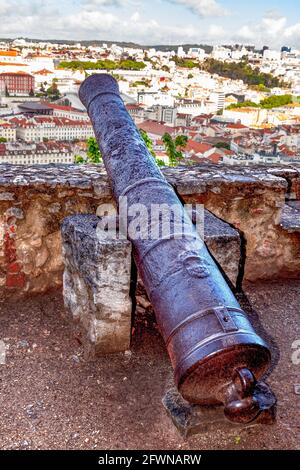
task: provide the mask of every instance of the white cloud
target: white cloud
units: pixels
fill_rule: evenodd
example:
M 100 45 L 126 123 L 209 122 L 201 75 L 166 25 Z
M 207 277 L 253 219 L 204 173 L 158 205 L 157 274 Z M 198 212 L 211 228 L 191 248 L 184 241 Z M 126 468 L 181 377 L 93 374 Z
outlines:
M 162 24 L 153 19 L 143 19 L 139 11 L 135 11 L 129 16 L 110 12 L 105 6 L 109 4 L 119 5 L 129 2 L 133 7 L 138 4 L 137 0 L 85 0 L 80 10 L 69 13 L 59 14 L 53 8 L 47 7 L 48 11 L 43 10 L 41 4 L 43 0 L 11 0 L 10 9 L 5 8 L 1 28 L 1 33 L 10 37 L 20 36 L 44 38 L 81 39 L 97 39 L 128 40 L 148 44 L 162 43 L 166 42 L 179 43 L 183 41 L 196 41 L 199 36 L 199 31 L 195 26 L 187 24 L 183 26 Z M 24 6 L 21 10 L 16 8 L 16 2 L 24 2 Z M 0 0 L 0 8 L 7 5 L 5 1 Z M 98 7 L 90 8 L 98 3 Z
M 201 17 L 218 16 L 223 16 L 229 13 L 227 10 L 215 0 L 169 0 L 171 2 L 186 6 L 189 9 L 194 13 Z
M 125 0 L 84 0 L 83 3 L 85 5 L 89 8 L 92 9 L 96 9 L 100 7 L 106 7 L 119 6 L 123 6 L 123 5 L 128 2 Z
M 53 0 L 0 0 L 1 36 L 17 37 L 21 36 L 42 38 L 72 39 L 76 40 L 91 39 L 123 41 L 131 41 L 143 44 L 156 44 L 160 43 L 177 44 L 190 42 L 197 43 L 206 43 L 240 42 L 256 44 L 257 46 L 266 45 L 277 48 L 284 44 L 300 48 L 300 23 L 294 24 L 288 24 L 286 17 L 275 12 L 269 12 L 257 23 L 246 23 L 236 28 L 227 29 L 220 21 L 201 27 L 196 22 L 188 24 L 186 20 L 176 19 L 176 22 L 163 18 L 156 20 L 143 14 L 143 10 L 138 7 L 140 0 L 81 0 L 81 4 L 73 2 L 78 7 L 70 10 L 58 6 L 58 0 Z M 218 14 L 223 10 L 219 3 L 214 0 L 166 0 L 179 4 L 184 4 L 190 8 L 197 9 L 199 15 Z M 127 7 L 120 9 L 108 9 L 110 5 Z
M 218 25 L 211 24 L 208 29 L 207 34 L 208 38 L 211 40 L 224 39 L 226 36 L 226 32 L 222 26 Z
M 265 31 L 266 31 L 268 35 L 276 37 L 276 35 L 277 35 L 283 31 L 285 27 L 287 22 L 287 18 L 283 17 L 275 17 L 267 16 L 262 19 L 261 28 Z
M 135 12 L 131 17 L 130 20 L 135 23 L 139 21 L 140 21 L 140 14 L 139 12 Z
M 279 15 L 275 12 L 269 12 L 257 23 L 251 23 L 243 25 L 234 35 L 235 40 L 250 41 L 257 45 L 269 45 L 273 47 L 277 47 L 282 46 L 285 40 L 289 40 L 291 45 L 296 47 L 300 46 L 300 32 L 299 23 L 291 26 L 287 26 L 287 18 Z

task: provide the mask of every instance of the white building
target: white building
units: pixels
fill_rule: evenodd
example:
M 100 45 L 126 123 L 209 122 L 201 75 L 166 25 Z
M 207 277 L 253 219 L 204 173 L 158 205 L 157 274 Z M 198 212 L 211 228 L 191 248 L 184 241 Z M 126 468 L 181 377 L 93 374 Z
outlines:
M 0 148 L 0 163 L 6 163 L 19 165 L 48 164 L 52 163 L 57 164 L 62 163 L 69 164 L 74 162 L 74 153 L 71 147 L 65 144 L 60 143 L 42 144 L 9 143 L 11 144 L 3 144 L 4 150 Z
M 281 52 L 279 51 L 274 50 L 266 49 L 263 54 L 263 60 L 266 61 L 279 63 L 281 60 Z
M 212 53 L 212 58 L 216 59 L 217 60 L 225 60 L 231 58 L 232 51 L 231 50 L 231 49 L 220 46 L 214 46 Z
M 146 106 L 149 107 L 156 105 L 167 106 L 174 106 L 174 102 L 175 102 L 174 98 L 169 94 L 167 93 L 157 92 L 139 92 L 138 95 L 138 103 Z
M 214 103 L 216 103 L 217 111 L 224 109 L 225 105 L 225 94 L 223 91 L 219 90 L 212 93 L 211 93 L 210 97 L 210 101 Z
M 224 110 L 223 116 L 229 119 L 231 119 L 235 122 L 241 122 L 244 126 L 251 127 L 259 126 L 267 122 L 268 116 L 268 110 L 266 109 L 246 107 L 245 108 L 227 109 Z
M 179 48 L 178 46 L 177 55 L 179 58 L 184 58 L 185 56 L 186 55 L 182 46 L 180 46 Z
M 192 58 L 197 59 L 201 61 L 203 61 L 205 58 L 206 54 L 204 49 L 200 48 L 190 48 L 188 52 L 188 56 Z
M 16 141 L 16 130 L 15 126 L 5 121 L 0 121 L 0 138 L 3 138 L 7 140 L 8 141 Z
M 17 138 L 24 140 L 26 142 L 41 142 L 45 140 L 56 141 L 63 141 L 86 140 L 89 138 L 94 136 L 93 128 L 90 122 L 76 121 L 64 118 L 57 118 L 49 116 L 39 116 L 29 119 L 21 119 L 14 118 L 14 122 L 16 127 Z

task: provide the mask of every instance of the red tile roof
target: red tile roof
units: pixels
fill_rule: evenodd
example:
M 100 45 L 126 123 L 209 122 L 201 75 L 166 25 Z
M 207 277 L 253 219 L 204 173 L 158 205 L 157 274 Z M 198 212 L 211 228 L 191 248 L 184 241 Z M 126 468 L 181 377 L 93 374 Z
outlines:
M 229 129 L 247 129 L 247 126 L 245 126 L 240 123 L 231 123 L 226 126 Z
M 208 159 L 212 162 L 217 164 L 222 160 L 222 156 L 218 153 L 217 154 L 216 152 L 208 156 Z
M 192 152 L 196 154 L 203 154 L 212 149 L 213 147 L 210 145 L 205 143 L 201 143 L 191 140 L 189 140 L 186 147 L 185 146 L 185 151 L 190 152 Z
M 140 128 L 146 132 L 152 134 L 160 136 L 162 136 L 166 133 L 173 134 L 174 132 L 174 128 L 159 123 L 155 121 L 151 121 L 149 120 L 147 121 L 142 122 L 144 123 L 139 124 L 139 128 Z
M 72 107 L 73 106 L 68 106 L 60 105 L 48 102 L 45 102 L 46 105 L 50 108 L 56 110 L 66 111 L 71 112 L 76 112 L 81 113 L 83 112 L 77 109 Z

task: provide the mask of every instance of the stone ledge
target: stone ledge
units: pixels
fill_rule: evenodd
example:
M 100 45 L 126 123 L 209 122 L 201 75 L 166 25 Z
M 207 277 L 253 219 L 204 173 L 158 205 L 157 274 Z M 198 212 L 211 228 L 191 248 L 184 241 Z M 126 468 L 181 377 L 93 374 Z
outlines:
M 294 233 L 296 232 L 300 233 L 300 201 L 293 201 L 295 202 L 290 202 L 284 206 L 281 219 L 281 225 L 284 229 L 285 230 L 290 233 Z
M 252 184 L 258 184 L 275 188 L 287 188 L 287 180 L 291 181 L 300 178 L 300 166 L 286 167 L 255 166 L 247 167 L 239 166 L 215 165 L 200 164 L 193 166 L 170 168 L 163 168 L 162 171 L 168 180 L 172 184 L 183 194 L 199 193 L 206 185 L 210 186 L 222 184 L 228 185 L 237 184 L 247 185 Z M 94 189 L 100 181 L 102 190 L 107 194 L 111 195 L 107 174 L 103 165 L 80 165 L 60 164 L 38 165 L 18 165 L 0 164 L 0 187 L 13 186 L 33 186 L 38 187 L 42 186 L 53 187 L 66 185 L 78 189 Z

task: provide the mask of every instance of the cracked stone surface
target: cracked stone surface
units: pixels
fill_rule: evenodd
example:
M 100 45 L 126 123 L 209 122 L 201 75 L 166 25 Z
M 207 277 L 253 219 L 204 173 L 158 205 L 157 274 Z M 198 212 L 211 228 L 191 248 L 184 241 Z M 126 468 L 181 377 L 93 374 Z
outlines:
M 63 256 L 65 266 L 64 277 L 64 299 L 66 308 L 71 312 L 74 320 L 78 321 L 86 332 L 87 343 L 86 348 L 91 356 L 114 353 L 128 350 L 130 346 L 131 331 L 132 303 L 130 296 L 131 278 L 131 244 L 126 240 L 116 240 L 101 238 L 96 229 L 99 221 L 97 216 L 80 215 L 66 218 L 62 226 Z
M 300 201 L 294 201 L 296 202 L 291 202 L 285 205 L 282 213 L 281 220 L 281 225 L 283 229 L 290 233 L 294 233 L 296 232 L 300 233 Z

